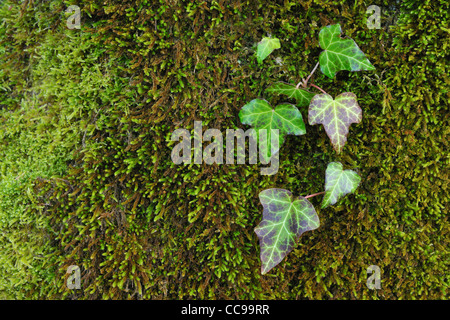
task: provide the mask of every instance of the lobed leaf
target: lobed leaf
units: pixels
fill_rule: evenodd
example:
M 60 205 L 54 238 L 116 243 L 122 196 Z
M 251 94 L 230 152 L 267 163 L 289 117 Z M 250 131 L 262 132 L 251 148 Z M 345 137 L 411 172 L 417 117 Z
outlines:
M 311 101 L 309 109 L 308 118 L 310 125 L 319 124 L 323 124 L 325 130 L 331 141 L 333 146 L 337 153 L 340 153 L 347 140 L 347 136 L 351 123 L 359 123 L 362 118 L 362 111 L 357 102 L 356 95 L 350 92 L 346 92 L 339 95 L 334 100 L 329 94 L 321 94 L 315 95 Z
M 318 228 L 320 223 L 318 216 L 313 206 L 308 200 L 303 197 L 293 200 L 291 192 L 284 189 L 273 188 L 262 191 L 259 195 L 260 200 L 263 207 L 263 219 L 255 229 L 260 244 L 261 270 L 262 274 L 266 273 L 283 260 L 284 257 L 294 248 L 296 241 L 304 232 Z
M 375 70 L 375 68 L 366 57 L 355 42 L 355 41 L 350 38 L 344 39 L 340 37 L 341 33 L 341 28 L 339 24 L 332 25 L 322 28 L 319 34 L 319 41 L 320 47 L 325 50 L 319 56 L 320 69 L 323 73 L 330 78 L 333 78 L 338 71 L 343 70 L 351 71 L 370 70 Z
M 311 100 L 315 94 L 308 91 L 304 89 L 296 88 L 297 86 L 282 82 L 277 82 L 266 89 L 266 93 L 267 92 L 286 95 L 290 98 L 296 99 L 298 107 L 304 106 L 308 106 Z
M 354 192 L 358 186 L 361 180 L 360 176 L 356 172 L 352 170 L 343 170 L 343 165 L 339 162 L 332 162 L 328 164 L 326 171 L 325 186 L 325 195 L 322 202 L 322 208 L 325 208 L 326 206 L 335 204 L 338 200 L 347 194 Z
M 266 100 L 258 99 L 254 99 L 242 107 L 239 116 L 242 123 L 253 126 L 257 130 L 259 142 L 259 129 L 267 129 L 267 150 L 263 151 L 266 161 L 270 158 L 272 148 L 271 139 L 271 129 L 279 129 L 279 148 L 284 140 L 284 136 L 289 134 L 298 135 L 302 135 L 306 133 L 305 125 L 301 114 L 295 106 L 290 104 L 282 104 L 273 109 Z M 280 150 L 275 148 L 273 154 Z
M 257 48 L 257 59 L 258 63 L 262 63 L 262 62 L 269 54 L 273 52 L 273 50 L 278 49 L 281 47 L 280 42 L 278 38 L 271 38 L 265 37 L 258 43 Z

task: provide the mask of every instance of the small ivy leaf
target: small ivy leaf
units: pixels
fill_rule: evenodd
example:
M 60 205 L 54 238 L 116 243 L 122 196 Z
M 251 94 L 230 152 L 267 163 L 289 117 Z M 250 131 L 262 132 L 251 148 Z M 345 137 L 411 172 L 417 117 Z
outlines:
M 269 54 L 273 52 L 273 50 L 278 49 L 281 47 L 280 42 L 278 38 L 271 38 L 265 37 L 258 43 L 257 48 L 257 59 L 258 63 L 262 63 L 262 62 Z
M 347 136 L 351 123 L 359 123 L 362 118 L 362 111 L 357 102 L 356 95 L 350 92 L 346 92 L 339 95 L 334 99 L 328 94 L 321 94 L 315 95 L 311 101 L 309 108 L 308 120 L 310 125 L 319 124 L 323 124 L 326 132 L 331 141 L 332 144 L 337 153 L 340 153 L 347 140 Z
M 338 200 L 347 194 L 354 192 L 358 186 L 361 180 L 360 176 L 356 172 L 352 170 L 343 170 L 343 165 L 339 162 L 332 162 L 328 164 L 326 171 L 325 186 L 325 194 L 322 203 L 322 208 L 335 204 Z
M 339 24 L 332 25 L 322 28 L 319 34 L 319 41 L 320 47 L 325 50 L 320 54 L 319 59 L 320 66 L 322 73 L 332 79 L 338 71 L 343 70 L 351 71 L 370 70 L 375 70 L 375 68 L 366 57 L 352 38 L 342 39 L 340 36 L 341 32 L 341 28 Z
M 309 105 L 311 100 L 315 94 L 303 89 L 298 88 L 294 85 L 282 82 L 277 82 L 266 89 L 266 93 L 267 92 L 286 95 L 290 98 L 294 98 L 297 102 L 297 106 L 301 107 Z
M 305 125 L 301 113 L 294 105 L 288 104 L 282 104 L 273 109 L 266 100 L 258 99 L 254 99 L 242 107 L 239 113 L 239 116 L 242 123 L 253 126 L 257 132 L 259 142 L 259 129 L 267 129 L 267 134 L 266 136 L 267 140 L 266 149 L 263 149 L 262 153 L 267 161 L 269 160 L 272 148 L 271 129 L 278 129 L 279 140 L 278 147 L 271 153 L 274 154 L 279 151 L 279 148 L 284 140 L 284 136 L 289 134 L 298 135 L 302 135 L 306 133 Z
M 313 206 L 308 200 L 303 197 L 292 199 L 292 193 L 284 189 L 275 188 L 262 191 L 259 195 L 260 201 L 263 207 L 263 219 L 255 229 L 260 244 L 261 270 L 262 274 L 266 273 L 283 260 L 283 259 L 294 247 L 298 238 L 306 231 L 317 229 L 320 225 L 319 218 Z

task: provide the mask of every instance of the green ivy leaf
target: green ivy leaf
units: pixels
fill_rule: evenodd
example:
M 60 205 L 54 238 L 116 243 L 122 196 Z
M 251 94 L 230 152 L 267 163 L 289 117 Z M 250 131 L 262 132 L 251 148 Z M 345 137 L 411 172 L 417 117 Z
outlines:
M 341 33 L 341 28 L 339 24 L 332 25 L 322 28 L 319 34 L 319 41 L 320 47 L 325 50 L 320 54 L 319 59 L 321 71 L 330 78 L 333 78 L 338 71 L 343 70 L 353 71 L 368 70 L 375 70 L 375 67 L 372 65 L 352 38 L 343 39 L 340 37 Z
M 283 260 L 284 257 L 294 248 L 296 241 L 304 232 L 318 228 L 320 223 L 318 216 L 313 206 L 308 200 L 303 197 L 296 199 L 292 199 L 292 195 L 289 190 L 275 188 L 262 191 L 259 195 L 260 200 L 263 207 L 263 219 L 255 229 L 260 244 L 261 270 L 262 274 L 266 273 Z
M 322 202 L 322 208 L 325 208 L 326 206 L 335 204 L 338 200 L 347 194 L 354 192 L 358 186 L 361 180 L 360 176 L 354 171 L 350 170 L 343 170 L 343 165 L 339 162 L 332 162 L 328 164 L 326 171 L 325 186 L 325 195 Z
M 282 82 L 278 82 L 266 89 L 266 92 L 286 95 L 290 98 L 294 98 L 297 102 L 297 106 L 301 107 L 309 105 L 311 100 L 315 94 L 303 89 L 298 88 L 294 85 Z
M 339 95 L 334 99 L 328 94 L 321 94 L 315 95 L 311 101 L 309 109 L 308 118 L 310 125 L 319 124 L 323 124 L 326 132 L 331 141 L 332 144 L 337 153 L 340 153 L 347 140 L 347 136 L 351 123 L 359 123 L 362 118 L 362 111 L 357 102 L 356 95 L 350 92 L 346 92 Z
M 273 50 L 278 49 L 281 47 L 280 42 L 278 38 L 271 38 L 265 37 L 258 43 L 257 48 L 257 59 L 258 63 L 262 63 L 262 62 Z
M 267 150 L 262 151 L 266 161 L 270 160 L 272 147 L 271 142 L 271 129 L 279 129 L 279 147 L 281 146 L 284 140 L 284 136 L 289 134 L 298 135 L 302 135 L 306 133 L 305 125 L 301 114 L 295 106 L 290 104 L 282 104 L 273 109 L 266 100 L 258 99 L 254 99 L 242 107 L 239 113 L 240 120 L 244 124 L 250 125 L 254 127 L 258 134 L 258 142 L 259 140 L 259 129 L 267 129 Z M 280 150 L 275 148 L 273 153 L 274 154 Z

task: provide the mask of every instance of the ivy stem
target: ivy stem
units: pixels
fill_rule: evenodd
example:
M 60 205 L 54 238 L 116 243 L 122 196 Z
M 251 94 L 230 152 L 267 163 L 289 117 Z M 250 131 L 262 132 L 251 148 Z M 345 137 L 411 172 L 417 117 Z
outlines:
M 307 84 L 310 78 L 316 70 L 319 65 L 319 61 L 315 66 L 314 68 L 306 79 L 306 80 L 304 79 L 296 85 L 296 89 L 298 89 L 301 84 L 305 89 L 307 86 Z
M 305 82 L 305 86 L 306 86 L 310 78 L 316 70 L 319 65 L 319 61 L 315 66 L 311 73 L 310 74 L 307 78 Z
M 325 192 L 324 190 L 323 192 L 321 192 L 309 195 L 304 197 L 305 199 L 309 198 L 319 195 L 326 193 Z
M 325 94 L 327 94 L 323 89 L 314 84 L 310 84 L 310 86 L 312 86 L 316 88 Z

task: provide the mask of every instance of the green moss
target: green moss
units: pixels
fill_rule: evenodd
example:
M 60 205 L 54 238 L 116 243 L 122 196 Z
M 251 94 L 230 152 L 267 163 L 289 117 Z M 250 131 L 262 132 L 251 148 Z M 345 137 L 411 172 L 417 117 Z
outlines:
M 46 179 L 59 179 L 66 173 L 68 164 L 72 163 L 74 150 L 81 148 L 85 137 L 95 126 L 95 119 L 106 116 L 106 111 L 99 116 L 106 100 L 110 101 L 117 92 L 124 93 L 122 82 L 112 79 L 110 73 L 112 68 L 117 75 L 113 61 L 103 55 L 104 49 L 92 42 L 92 34 L 77 35 L 61 27 L 57 32 L 37 30 L 29 28 L 30 34 L 41 40 L 28 48 L 33 54 L 25 54 L 22 61 L 13 60 L 14 53 L 12 47 L 20 47 L 21 41 L 7 37 L 14 25 L 5 25 L 0 29 L 2 33 L 0 50 L 4 53 L 3 70 L 0 79 L 3 89 L 0 114 L 0 159 L 0 245 L 2 249 L 0 256 L 0 297 L 11 298 L 38 297 L 45 296 L 54 284 L 56 261 L 54 244 L 57 233 L 51 231 L 48 218 L 41 214 L 48 202 L 38 200 L 34 188 L 36 182 Z M 6 2 L 0 12 L 6 21 L 17 19 L 21 14 L 13 4 Z M 18 18 L 18 28 L 26 29 L 27 25 Z M 23 74 L 14 69 L 18 66 L 22 66 Z M 26 77 L 26 82 L 19 86 L 22 77 Z M 45 17 L 38 22 L 43 24 L 47 21 Z M 29 65 L 24 68 L 25 60 Z M 40 11 L 47 7 L 38 7 Z M 13 9 L 8 11 L 10 4 Z

